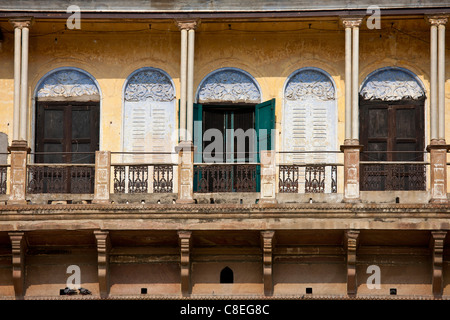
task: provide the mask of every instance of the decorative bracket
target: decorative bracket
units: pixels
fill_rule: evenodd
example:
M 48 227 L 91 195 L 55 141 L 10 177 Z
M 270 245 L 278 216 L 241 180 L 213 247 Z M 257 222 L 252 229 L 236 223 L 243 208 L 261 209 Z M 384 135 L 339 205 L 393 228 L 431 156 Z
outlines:
M 178 231 L 180 251 L 181 280 L 181 291 L 183 296 L 188 296 L 191 291 L 190 261 L 191 241 L 192 231 Z
M 23 232 L 8 232 L 12 247 L 12 270 L 13 282 L 16 299 L 22 300 L 25 292 L 24 288 L 25 278 L 25 255 L 27 244 L 26 246 L 25 233 Z
M 109 233 L 109 231 L 95 230 L 94 232 L 97 242 L 98 263 L 98 267 L 99 289 L 101 298 L 107 298 L 109 294 L 109 254 L 111 247 Z
M 273 293 L 273 257 L 274 239 L 275 231 L 261 231 L 261 240 L 263 255 L 263 269 L 264 291 L 265 296 L 271 296 Z
M 430 241 L 430 245 L 432 253 L 432 268 L 433 272 L 432 277 L 432 291 L 433 295 L 437 298 L 441 298 L 443 293 L 443 267 L 442 269 L 443 261 L 443 256 L 444 244 L 445 238 L 447 234 L 447 231 L 432 231 L 431 234 L 432 236 Z
M 344 245 L 346 253 L 347 267 L 347 292 L 348 296 L 355 296 L 357 292 L 356 269 L 356 252 L 357 250 L 360 231 L 358 230 L 347 230 L 345 233 Z

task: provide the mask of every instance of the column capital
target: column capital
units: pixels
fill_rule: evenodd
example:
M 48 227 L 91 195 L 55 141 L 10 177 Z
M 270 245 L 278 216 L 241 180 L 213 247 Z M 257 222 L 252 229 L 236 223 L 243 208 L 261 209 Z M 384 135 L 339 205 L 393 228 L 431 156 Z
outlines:
M 179 29 L 182 30 L 196 30 L 198 26 L 199 26 L 201 21 L 198 19 L 176 19 L 175 22 Z
M 13 18 L 9 19 L 9 22 L 14 26 L 12 27 L 22 29 L 25 28 L 30 28 L 34 22 L 34 17 L 16 17 L 18 18 Z
M 448 22 L 448 15 L 428 15 L 430 16 L 426 16 L 426 20 L 433 26 L 437 26 L 444 25 Z
M 362 20 L 364 19 L 364 16 L 349 16 L 347 17 L 340 17 L 340 21 L 346 29 L 347 28 L 351 28 L 358 27 L 362 24 Z

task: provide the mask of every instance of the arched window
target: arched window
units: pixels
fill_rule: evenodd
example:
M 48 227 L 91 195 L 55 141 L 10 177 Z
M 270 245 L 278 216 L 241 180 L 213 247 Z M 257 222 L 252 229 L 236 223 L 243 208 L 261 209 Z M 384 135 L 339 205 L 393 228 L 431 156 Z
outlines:
M 94 152 L 99 149 L 100 91 L 92 76 L 82 70 L 74 68 L 59 68 L 46 75 L 39 83 L 36 90 L 35 147 L 36 152 L 44 152 L 48 154 L 36 156 L 35 161 L 47 163 L 94 163 Z
M 423 161 L 425 143 L 424 112 L 425 92 L 420 82 L 414 74 L 406 69 L 395 67 L 387 67 L 375 71 L 368 75 L 361 86 L 359 107 L 360 111 L 360 142 L 364 147 L 361 160 L 366 161 Z M 425 167 L 421 165 L 397 165 L 372 164 L 361 166 L 361 190 L 425 190 Z
M 282 121 L 282 131 L 283 151 L 293 151 L 283 154 L 283 162 L 295 164 L 336 163 L 335 151 L 337 150 L 337 113 L 336 90 L 332 78 L 323 70 L 316 68 L 302 68 L 294 72 L 288 77 L 284 89 L 284 95 Z M 305 166 L 299 167 L 298 182 L 302 186 L 305 182 Z M 332 192 L 332 179 L 324 179 L 323 192 Z M 331 166 L 324 167 L 326 177 L 331 176 Z M 299 188 L 300 193 L 307 188 Z
M 227 266 L 228 267 L 223 268 L 220 274 L 220 283 L 234 283 L 234 275 L 232 269 Z
M 132 73 L 126 81 L 124 89 L 124 96 L 123 139 L 123 151 L 128 152 L 174 152 L 176 135 L 175 128 L 175 91 L 173 83 L 169 75 L 160 69 L 152 68 L 142 68 Z M 124 159 L 125 162 L 129 161 L 162 162 L 170 159 L 167 155 L 159 154 L 134 154 Z
M 194 158 L 194 162 L 217 163 L 250 163 L 259 162 L 259 150 L 273 150 L 274 142 L 273 131 L 275 127 L 275 99 L 261 103 L 262 97 L 260 88 L 256 80 L 248 73 L 242 70 L 234 68 L 223 68 L 215 71 L 206 76 L 200 84 L 197 93 L 197 102 L 194 106 L 194 144 L 197 148 Z M 247 172 L 243 171 L 244 167 L 234 166 L 228 166 L 225 172 L 211 172 L 211 176 L 200 174 L 195 176 L 194 190 L 200 192 L 259 192 L 259 178 L 256 165 Z M 239 183 L 245 179 L 250 181 L 247 183 Z M 251 168 L 248 165 L 245 169 Z

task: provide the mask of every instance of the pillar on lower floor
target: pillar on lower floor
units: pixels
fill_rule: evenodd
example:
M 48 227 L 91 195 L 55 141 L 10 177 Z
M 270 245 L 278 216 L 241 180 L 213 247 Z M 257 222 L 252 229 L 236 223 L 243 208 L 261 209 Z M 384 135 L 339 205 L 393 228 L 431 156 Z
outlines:
M 96 239 L 97 244 L 98 266 L 98 270 L 99 290 L 101 298 L 107 298 L 109 294 L 109 255 L 111 247 L 109 233 L 108 231 L 99 230 L 95 230 L 94 235 Z
M 359 235 L 359 230 L 347 230 L 345 233 L 345 237 L 344 244 L 346 253 L 347 269 L 347 296 L 356 296 L 357 292 L 356 264 L 356 253 L 358 245 Z
M 443 293 L 443 258 L 444 242 L 448 231 L 444 231 L 438 230 L 440 231 L 432 231 L 431 234 L 432 235 L 431 239 L 430 248 L 432 252 L 432 292 L 435 298 L 441 298 Z
M 8 232 L 10 238 L 12 249 L 12 275 L 15 294 L 16 299 L 23 299 L 25 292 L 25 263 L 26 245 L 25 232 Z
M 263 257 L 263 271 L 264 293 L 267 297 L 273 295 L 273 256 L 274 242 L 275 231 L 261 231 L 261 237 Z
M 191 248 L 192 240 L 191 242 L 192 231 L 180 231 L 178 232 L 180 251 L 180 266 L 181 268 L 180 272 L 181 280 L 181 292 L 183 296 L 189 296 L 191 292 L 191 267 L 190 256 Z

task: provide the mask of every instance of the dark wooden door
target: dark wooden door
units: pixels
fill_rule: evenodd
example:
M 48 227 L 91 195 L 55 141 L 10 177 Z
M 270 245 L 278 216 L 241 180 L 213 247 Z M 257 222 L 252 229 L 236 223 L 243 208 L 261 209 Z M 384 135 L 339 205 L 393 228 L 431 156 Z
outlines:
M 40 102 L 37 104 L 36 117 L 36 150 L 35 163 L 55 164 L 72 164 L 63 166 L 34 166 L 29 170 L 28 187 L 30 193 L 93 193 L 95 171 L 93 166 L 81 165 L 95 163 L 95 151 L 99 150 L 99 104 L 90 102 Z
M 37 163 L 95 163 L 94 151 L 99 150 L 99 104 L 89 102 L 39 102 L 37 107 L 36 128 L 36 149 L 37 155 L 35 159 Z
M 364 147 L 361 160 L 366 161 L 423 161 L 424 141 L 424 101 L 379 102 L 361 100 L 360 105 L 360 142 Z M 361 166 L 361 182 L 362 190 L 421 190 L 425 187 L 424 182 L 424 166 L 413 164 L 386 165 L 382 164 Z

